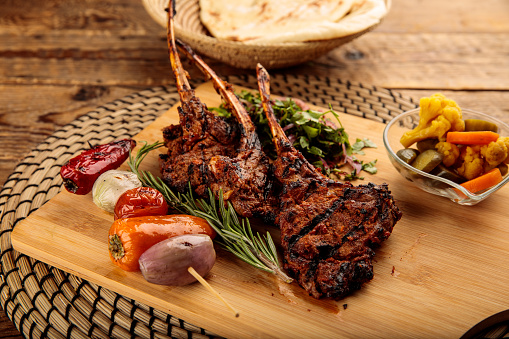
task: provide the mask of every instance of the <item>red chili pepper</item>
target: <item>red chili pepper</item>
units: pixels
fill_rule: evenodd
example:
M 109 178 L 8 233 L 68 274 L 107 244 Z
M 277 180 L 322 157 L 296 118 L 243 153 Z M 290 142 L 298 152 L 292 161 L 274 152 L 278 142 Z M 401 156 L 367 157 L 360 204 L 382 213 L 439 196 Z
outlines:
M 128 217 L 136 217 L 152 215 L 165 215 L 168 211 L 168 205 L 163 196 L 158 190 L 150 187 L 136 187 L 125 192 L 118 198 L 114 211 L 114 218 L 115 220 Z
M 69 160 L 65 165 L 61 167 L 60 174 L 64 182 L 64 186 L 69 192 L 80 195 L 88 194 L 91 190 L 96 179 L 103 173 L 109 170 L 118 168 L 128 157 L 130 150 L 134 148 L 137 143 L 131 139 L 124 139 L 106 144 L 96 146 L 83 152 L 79 155 Z

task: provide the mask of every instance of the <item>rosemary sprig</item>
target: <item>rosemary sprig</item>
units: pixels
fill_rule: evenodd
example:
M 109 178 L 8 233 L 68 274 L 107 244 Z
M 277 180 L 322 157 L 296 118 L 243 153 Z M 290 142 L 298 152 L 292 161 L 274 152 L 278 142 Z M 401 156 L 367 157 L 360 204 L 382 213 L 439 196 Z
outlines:
M 222 191 L 220 191 L 218 199 L 209 188 L 209 199 L 195 199 L 190 185 L 186 194 L 173 192 L 160 177 L 156 177 L 148 171 L 140 171 L 139 167 L 149 152 L 163 146 L 162 141 L 151 144 L 144 142 L 144 146 L 137 152 L 136 156 L 130 154 L 128 164 L 132 172 L 136 174 L 144 186 L 149 186 L 161 192 L 171 207 L 181 213 L 201 217 L 208 221 L 220 237 L 216 241 L 225 249 L 252 266 L 274 274 L 289 284 L 293 280 L 286 275 L 280 266 L 277 251 L 269 232 L 265 235 L 254 234 L 249 221 L 246 217 L 240 220 L 231 203 L 224 204 Z

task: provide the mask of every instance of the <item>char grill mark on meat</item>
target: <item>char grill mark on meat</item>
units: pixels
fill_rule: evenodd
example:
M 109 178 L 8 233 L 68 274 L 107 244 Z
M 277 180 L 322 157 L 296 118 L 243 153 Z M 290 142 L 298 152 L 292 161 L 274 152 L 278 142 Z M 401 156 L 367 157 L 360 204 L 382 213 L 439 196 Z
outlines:
M 211 158 L 218 155 L 235 156 L 238 145 L 238 129 L 237 124 L 212 114 L 195 94 L 188 81 L 176 48 L 173 23 L 173 10 L 168 10 L 168 44 L 169 56 L 181 104 L 178 110 L 180 124 L 166 127 L 163 131 L 164 142 L 168 150 L 166 154 L 161 156 L 160 167 L 163 179 L 170 187 L 180 192 L 186 191 L 190 182 L 192 188 L 198 195 L 205 196 L 211 180 L 208 165 Z
M 219 154 L 211 158 L 208 167 L 211 179 L 210 187 L 217 197 L 219 192 L 223 191 L 223 197 L 231 203 L 239 215 L 247 217 L 256 216 L 262 217 L 265 221 L 273 224 L 277 213 L 279 202 L 276 194 L 277 188 L 274 184 L 271 166 L 268 158 L 262 150 L 261 143 L 256 132 L 256 128 L 245 108 L 234 92 L 232 85 L 220 79 L 212 69 L 187 45 L 178 39 L 177 44 L 180 51 L 199 68 L 206 77 L 212 80 L 214 87 L 223 99 L 229 111 L 233 113 L 238 123 L 240 139 L 238 145 L 236 156 Z
M 276 178 L 283 186 L 280 201 L 281 210 L 276 220 L 281 230 L 282 246 L 284 250 L 284 266 L 306 291 L 315 298 L 328 297 L 339 299 L 358 289 L 373 277 L 372 258 L 374 254 L 373 248 L 389 237 L 395 224 L 401 217 L 401 213 L 397 207 L 386 184 L 380 185 L 371 184 L 354 186 L 350 183 L 337 182 L 322 175 L 291 144 L 274 116 L 270 103 L 269 80 L 268 73 L 259 64 L 257 69 L 260 92 L 278 156 L 274 164 Z

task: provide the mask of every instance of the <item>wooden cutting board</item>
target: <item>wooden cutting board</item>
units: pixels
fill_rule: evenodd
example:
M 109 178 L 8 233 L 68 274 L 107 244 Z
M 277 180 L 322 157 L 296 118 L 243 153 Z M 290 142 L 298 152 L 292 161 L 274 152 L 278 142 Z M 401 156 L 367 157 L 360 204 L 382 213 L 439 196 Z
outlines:
M 225 306 L 198 283 L 182 287 L 159 286 L 146 282 L 140 273 L 125 272 L 111 263 L 108 255 L 107 234 L 114 218 L 93 204 L 91 195 L 77 196 L 63 191 L 16 226 L 12 234 L 12 244 L 15 249 L 54 266 L 223 336 L 239 338 L 249 337 L 314 338 L 351 337 L 459 337 L 479 321 L 509 307 L 509 227 L 506 219 L 509 200 L 509 188 L 505 187 L 486 200 L 473 207 L 457 205 L 447 199 L 425 193 L 400 176 L 390 163 L 382 143 L 383 124 L 349 115 L 341 115 L 341 120 L 351 139 L 368 137 L 377 144 L 379 148 L 366 150 L 365 161 L 377 160 L 377 175 L 366 174 L 365 180 L 357 183 L 387 183 L 404 215 L 389 239 L 377 250 L 374 259 L 375 278 L 352 295 L 340 300 L 316 300 L 308 296 L 296 283 L 288 284 L 269 274 L 248 265 L 219 248 L 217 262 L 207 277 L 208 282 L 241 313 L 237 319 Z M 178 122 L 177 111 L 175 106 L 134 138 L 139 141 L 153 142 L 162 139 L 161 130 L 164 126 Z M 221 101 L 208 82 L 197 89 L 198 96 L 210 106 L 218 106 Z M 146 158 L 143 169 L 158 173 L 157 157 L 155 153 Z M 278 239 L 278 230 L 258 224 L 258 229 L 269 229 Z

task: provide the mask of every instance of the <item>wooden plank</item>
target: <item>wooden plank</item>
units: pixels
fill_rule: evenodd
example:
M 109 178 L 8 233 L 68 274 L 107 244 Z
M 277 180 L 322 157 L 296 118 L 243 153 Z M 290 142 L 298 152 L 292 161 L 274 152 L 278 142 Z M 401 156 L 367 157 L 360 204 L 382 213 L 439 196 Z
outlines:
M 0 339 L 21 339 L 23 338 L 10 320 L 6 315 L 4 311 L 0 309 Z
M 454 1 L 428 0 L 423 1 L 392 0 L 392 5 L 391 10 L 378 30 L 383 32 L 416 33 L 420 34 L 425 32 L 462 33 L 474 32 L 483 33 L 500 33 L 509 31 L 509 22 L 507 19 L 507 14 L 509 10 L 509 6 L 506 1 L 494 0 L 477 1 L 475 0 L 462 0 L 461 3 Z
M 41 32 L 50 35 L 58 35 L 62 32 L 83 36 L 97 35 L 101 36 L 120 35 L 144 35 L 157 26 L 145 10 L 141 1 L 115 0 L 106 2 L 100 1 L 66 1 L 50 0 L 42 2 L 24 2 L 20 3 L 14 0 L 2 1 L 2 8 L 0 24 L 0 30 L 10 35 L 33 36 L 42 36 Z
M 141 1 L 116 0 L 105 2 L 95 0 L 87 2 L 76 1 L 64 2 L 53 0 L 41 2 L 26 2 L 20 3 L 14 0 L 2 1 L 2 10 L 0 24 L 0 30 L 12 34 L 32 35 L 37 36 L 44 32 L 48 34 L 56 34 L 60 31 L 66 30 L 82 36 L 99 35 L 142 35 L 156 31 L 161 28 L 150 17 L 143 7 Z M 509 22 L 506 17 L 509 7 L 506 1 L 494 0 L 477 1 L 473 0 L 462 0 L 461 5 L 454 1 L 428 0 L 424 1 L 392 0 L 391 10 L 380 27 L 376 30 L 386 32 L 411 32 L 415 33 L 432 32 L 465 33 L 469 32 L 490 33 L 509 32 Z
M 224 306 L 197 284 L 183 287 L 163 287 L 145 282 L 139 273 L 125 273 L 110 262 L 107 253 L 107 231 L 112 221 L 112 216 L 98 209 L 92 202 L 90 196 L 74 196 L 66 192 L 61 193 L 17 225 L 12 234 L 12 242 L 15 249 L 83 277 L 93 282 L 150 305 L 197 325 L 227 337 L 295 337 L 296 333 L 304 337 L 423 337 L 458 337 L 479 321 L 506 308 L 509 298 L 506 287 L 509 282 L 509 258 L 506 254 L 509 238 L 504 207 L 509 201 L 509 189 L 503 188 L 494 197 L 473 207 L 459 206 L 444 198 L 439 198 L 423 192 L 402 178 L 391 165 L 382 146 L 383 124 L 343 114 L 340 119 L 352 138 L 367 137 L 376 142 L 380 148 L 367 150 L 366 158 L 378 158 L 379 173 L 366 179 L 378 183 L 388 183 L 404 215 L 391 236 L 377 251 L 374 264 L 375 277 L 359 291 L 340 301 L 314 299 L 308 296 L 295 283 L 290 285 L 281 282 L 269 274 L 259 271 L 219 249 L 217 262 L 207 279 L 242 315 L 235 319 Z M 160 139 L 160 128 L 178 120 L 175 107 L 139 135 L 137 139 L 152 141 Z M 218 105 L 219 100 L 209 83 L 197 90 L 199 97 L 210 106 Z M 146 161 L 145 168 L 157 173 L 157 154 L 152 154 Z M 87 261 L 82 260 L 83 253 L 87 253 Z
M 356 81 L 388 88 L 470 90 L 509 90 L 509 43 L 509 33 L 489 34 L 454 34 L 432 33 L 418 35 L 401 33 L 395 34 L 373 32 L 335 50 L 327 55 L 305 65 L 280 72 L 337 77 L 347 80 Z M 88 84 L 107 86 L 121 85 L 134 86 L 154 86 L 172 83 L 165 42 L 159 41 L 151 48 L 144 49 L 142 53 L 138 45 L 135 50 L 128 46 L 130 41 L 113 41 L 113 46 L 81 44 L 69 45 L 61 49 L 55 45 L 45 49 L 43 44 L 38 45 L 39 49 L 22 49 L 0 53 L 0 60 L 4 66 L 0 76 L 0 83 L 13 84 L 27 84 L 71 85 Z M 211 61 L 211 66 L 221 75 L 245 73 Z M 188 67 L 190 74 L 194 77 L 202 78 L 193 67 Z M 9 44 L 9 39 L 4 38 L 5 44 Z
M 497 0 L 490 0 L 488 5 L 471 0 L 462 7 L 450 2 L 444 4 L 437 0 L 415 3 L 395 0 L 389 15 L 375 31 L 337 49 L 314 62 L 286 71 L 291 73 L 325 75 L 391 88 L 470 90 L 507 90 L 509 86 L 508 31 L 509 21 L 504 19 L 508 4 Z M 5 18 L 12 18 L 12 23 L 6 19 L 1 26 L 5 32 L 0 38 L 0 59 L 5 66 L 0 74 L 0 82 L 12 84 L 68 84 L 125 85 L 152 86 L 171 83 L 168 65 L 164 29 L 151 20 L 140 3 L 132 4 L 121 1 L 110 6 L 99 4 L 92 11 L 81 7 L 53 5 L 53 22 L 44 15 L 38 15 L 26 21 L 20 13 L 27 9 L 8 3 Z M 243 72 L 212 61 L 211 66 L 221 75 Z M 426 13 L 433 13 L 433 25 L 428 24 Z M 190 69 L 191 74 L 197 74 L 194 69 Z M 20 34 L 24 35 L 25 39 L 19 39 Z M 40 35 L 41 29 L 47 33 Z
M 507 90 L 509 86 L 509 60 L 506 56 L 509 52 L 508 33 L 493 34 L 453 34 L 435 33 L 409 34 L 405 33 L 391 34 L 373 32 L 337 49 L 306 66 L 300 67 L 298 72 L 312 72 L 317 75 L 333 75 L 344 79 L 355 80 L 388 88 L 468 90 Z

